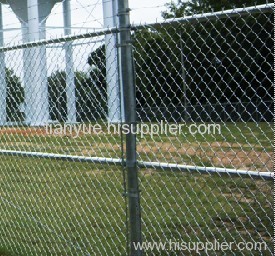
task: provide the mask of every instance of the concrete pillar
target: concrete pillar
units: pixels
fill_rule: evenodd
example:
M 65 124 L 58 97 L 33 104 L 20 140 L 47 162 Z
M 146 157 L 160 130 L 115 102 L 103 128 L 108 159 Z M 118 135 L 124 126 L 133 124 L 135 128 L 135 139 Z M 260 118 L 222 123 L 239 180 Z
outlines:
M 7 86 L 5 76 L 6 76 L 5 67 L 5 54 L 4 52 L 0 52 L 0 126 L 5 125 L 6 121 L 7 121 L 6 104 L 7 89 L 6 86 Z M 4 44 L 3 22 L 2 13 L 2 4 L 0 4 L 0 46 L 1 48 Z
M 70 123 L 76 123 L 76 95 L 75 78 L 74 74 L 73 55 L 72 42 L 66 42 L 65 45 L 65 52 L 66 70 L 65 68 L 66 76 L 66 83 L 67 105 L 67 122 Z M 71 15 L 70 4 L 70 0 L 65 0 L 63 3 L 64 26 L 65 27 L 64 31 L 66 36 L 71 34 Z
M 108 122 L 115 123 L 120 122 L 121 118 L 124 119 L 124 112 L 122 109 L 123 104 L 121 102 L 120 98 L 123 99 L 121 96 L 122 91 L 120 88 L 119 73 L 119 69 L 118 67 L 119 63 L 118 52 L 117 47 L 118 39 L 116 34 L 109 34 L 105 36 L 106 70 L 107 96 L 108 108 Z M 117 27 L 117 0 L 103 0 L 104 27 L 107 28 Z
M 49 107 L 48 98 L 47 77 L 43 71 L 45 69 L 46 61 L 46 56 L 44 53 L 45 49 L 42 47 L 32 47 L 25 50 L 23 54 L 24 55 L 25 79 L 25 107 L 26 121 L 28 125 L 35 126 L 42 126 L 47 124 L 49 120 Z M 28 42 L 39 40 L 40 39 L 39 18 L 38 8 L 38 4 L 37 0 L 28 0 L 27 3 L 28 25 Z M 23 24 L 24 29 L 27 24 Z

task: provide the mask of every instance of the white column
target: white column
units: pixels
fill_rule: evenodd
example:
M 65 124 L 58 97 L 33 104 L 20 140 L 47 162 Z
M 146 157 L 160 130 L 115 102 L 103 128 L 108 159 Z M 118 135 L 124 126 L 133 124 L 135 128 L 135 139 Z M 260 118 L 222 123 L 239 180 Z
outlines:
M 7 120 L 6 109 L 6 94 L 7 90 L 6 87 L 6 83 L 5 74 L 6 76 L 5 67 L 5 56 L 4 52 L 0 52 L 0 126 L 5 124 Z M 3 27 L 2 8 L 2 4 L 0 4 L 0 46 L 1 48 L 4 44 Z
M 106 75 L 107 91 L 108 113 L 108 122 L 115 123 L 120 122 L 121 118 L 121 112 L 120 91 L 119 74 L 118 61 L 119 63 L 118 56 L 118 51 L 116 46 L 118 42 L 116 34 L 109 34 L 105 36 L 106 62 Z M 104 26 L 106 28 L 112 28 L 117 26 L 117 4 L 116 0 L 103 0 L 103 4 Z
M 43 94 L 43 96 L 45 100 L 47 115 L 48 119 L 46 121 L 48 122 L 50 118 L 49 111 L 49 101 L 48 88 L 47 69 L 47 56 L 46 45 L 43 45 L 39 47 L 40 51 L 41 65 L 40 64 L 41 72 L 41 84 L 45 94 Z M 40 23 L 39 39 L 46 39 L 46 20 L 45 20 L 41 22 Z
M 73 59 L 73 55 L 72 42 L 66 42 L 65 45 L 65 51 L 66 71 L 65 69 L 66 75 L 66 84 L 67 106 L 67 122 L 70 123 L 76 123 L 76 112 L 77 114 L 76 107 L 76 92 L 74 70 Z M 71 17 L 70 0 L 65 0 L 63 3 L 64 26 L 65 27 L 64 31 L 66 36 L 71 34 Z
M 31 70 L 28 68 L 30 64 L 28 61 L 31 59 L 27 57 L 30 55 L 30 50 L 29 48 L 25 48 L 22 50 L 23 54 L 23 83 L 25 95 L 24 101 L 24 105 L 25 123 L 29 123 L 31 122 L 30 117 L 27 116 L 26 111 L 26 103 L 30 101 L 26 99 L 28 96 L 27 92 L 28 76 L 28 72 Z M 24 44 L 28 42 L 28 26 L 26 22 L 21 21 L 22 40 Z
M 45 69 L 45 57 L 42 53 L 44 47 L 33 47 L 22 53 L 24 54 L 25 68 L 25 97 L 26 107 L 25 111 L 27 123 L 32 126 L 42 126 L 48 123 L 49 117 L 48 88 L 47 87 L 47 78 L 45 78 L 45 72 L 42 70 Z M 38 8 L 38 0 L 27 0 L 28 16 L 28 42 L 34 41 L 40 39 L 39 21 Z

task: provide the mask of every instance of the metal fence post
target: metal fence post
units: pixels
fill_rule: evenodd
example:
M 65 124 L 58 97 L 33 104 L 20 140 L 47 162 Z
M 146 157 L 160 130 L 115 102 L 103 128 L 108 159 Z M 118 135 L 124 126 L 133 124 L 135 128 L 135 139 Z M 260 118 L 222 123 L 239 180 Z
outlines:
M 136 151 L 136 135 L 134 134 L 136 129 L 136 103 L 135 88 L 134 73 L 132 49 L 131 38 L 130 24 L 128 0 L 119 0 L 118 3 L 119 28 L 120 32 L 120 45 L 119 43 L 121 58 L 121 79 L 123 91 L 125 115 L 125 124 L 132 128 L 132 131 L 126 135 L 126 157 L 127 179 L 127 192 L 129 207 L 130 254 L 131 256 L 138 255 L 138 256 L 142 255 L 141 249 L 136 250 L 134 246 L 137 243 L 141 242 L 141 220 L 140 197 L 137 166 Z

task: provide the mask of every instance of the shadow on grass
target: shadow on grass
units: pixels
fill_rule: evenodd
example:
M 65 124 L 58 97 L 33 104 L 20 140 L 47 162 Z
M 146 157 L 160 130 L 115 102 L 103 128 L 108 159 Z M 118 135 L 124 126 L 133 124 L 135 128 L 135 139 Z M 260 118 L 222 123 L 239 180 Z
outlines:
M 6 249 L 2 247 L 0 247 L 0 256 L 13 256 L 13 254 L 12 254 Z

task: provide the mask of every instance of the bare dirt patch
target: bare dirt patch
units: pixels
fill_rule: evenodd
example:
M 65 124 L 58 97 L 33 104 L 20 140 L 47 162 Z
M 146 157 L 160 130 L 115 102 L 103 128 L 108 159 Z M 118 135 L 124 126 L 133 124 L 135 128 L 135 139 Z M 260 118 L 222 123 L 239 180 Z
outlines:
M 0 135 L 22 135 L 27 137 L 30 136 L 44 136 L 49 135 L 47 132 L 45 128 L 41 128 L 27 127 L 20 127 L 6 128 L 7 127 L 0 129 Z
M 274 167 L 274 153 L 271 151 L 267 151 L 259 145 L 253 145 L 246 144 L 223 142 L 202 142 L 182 143 L 172 138 L 173 140 L 167 142 L 142 141 L 137 144 L 137 150 L 139 154 L 150 155 L 150 160 L 154 161 L 171 162 L 175 162 L 181 164 L 198 164 L 198 159 L 202 162 L 207 162 L 213 166 L 258 171 L 272 172 Z M 56 137 L 69 136 L 63 135 L 53 135 L 49 134 L 45 127 L 7 127 L 0 129 L 0 135 L 10 135 L 12 136 L 21 135 L 25 137 L 39 136 L 43 137 L 47 136 Z M 82 154 L 87 155 L 102 155 L 102 152 L 120 152 L 120 145 L 107 142 L 105 143 L 98 143 L 82 150 Z M 17 142 L 19 141 L 10 143 L 13 145 L 20 146 L 37 146 L 36 142 Z M 72 133 L 70 137 L 74 136 Z
M 253 200 L 255 199 L 246 197 L 242 194 L 238 193 L 223 193 L 223 197 L 224 196 L 227 198 L 233 199 L 238 202 L 249 203 L 251 203 L 255 201 Z
M 274 152 L 266 152 L 257 150 L 242 150 L 242 147 L 248 146 L 250 145 L 241 145 L 237 143 L 219 142 L 211 143 L 186 143 L 182 144 L 178 147 L 167 142 L 156 142 L 152 143 L 144 142 L 138 145 L 137 149 L 139 153 L 144 153 L 148 154 L 152 153 L 159 158 L 163 155 L 170 154 L 166 157 L 171 159 L 171 156 L 178 161 L 179 164 L 185 162 L 180 160 L 180 156 L 188 156 L 187 160 L 195 156 L 200 158 L 204 161 L 210 162 L 213 166 L 239 169 L 263 171 L 268 172 L 266 171 L 272 172 L 274 163 L 273 160 L 274 156 Z

